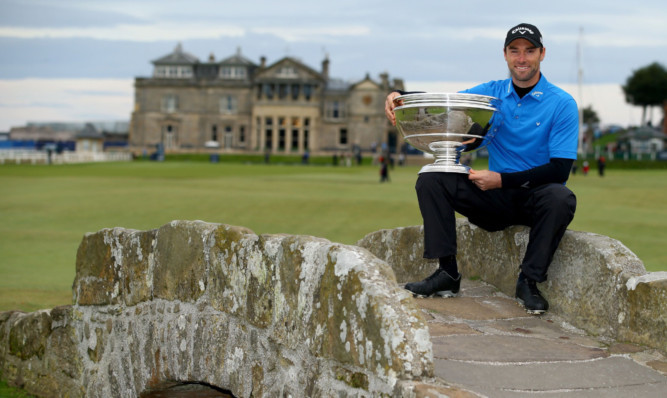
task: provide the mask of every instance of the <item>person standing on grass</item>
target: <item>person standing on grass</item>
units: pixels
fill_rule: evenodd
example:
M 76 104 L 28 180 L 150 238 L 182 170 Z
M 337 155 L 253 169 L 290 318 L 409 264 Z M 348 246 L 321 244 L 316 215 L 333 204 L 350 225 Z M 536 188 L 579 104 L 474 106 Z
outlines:
M 384 158 L 381 163 L 380 174 L 381 177 L 380 180 L 381 183 L 390 181 L 389 176 L 389 170 L 388 165 L 389 163 L 387 158 Z
M 606 160 L 604 156 L 602 155 L 600 155 L 598 159 L 598 173 L 600 177 L 603 177 L 604 175 L 605 168 L 606 164 Z
M 420 173 L 416 185 L 419 205 L 424 224 L 424 258 L 439 259 L 439 268 L 423 281 L 406 284 L 405 288 L 417 296 L 426 297 L 433 296 L 452 297 L 459 292 L 461 279 L 456 260 L 457 249 L 455 211 L 467 217 L 470 222 L 490 231 L 501 230 L 512 225 L 526 225 L 530 227 L 529 242 L 521 264 L 516 286 L 516 297 L 530 314 L 541 314 L 548 310 L 548 304 L 536 286 L 547 279 L 547 271 L 557 247 L 574 215 L 576 207 L 576 197 L 565 185 L 577 155 L 578 135 L 578 110 L 576 102 L 568 93 L 548 82 L 539 68 L 546 54 L 540 31 L 534 25 L 522 23 L 507 31 L 503 52 L 511 78 L 485 83 L 461 92 L 495 97 L 502 100 L 499 111 L 502 120 L 494 138 L 487 147 L 489 154 L 489 170 L 471 170 L 470 174 L 434 172 Z M 385 111 L 388 118 L 395 125 L 394 99 L 405 92 L 392 92 L 386 98 Z

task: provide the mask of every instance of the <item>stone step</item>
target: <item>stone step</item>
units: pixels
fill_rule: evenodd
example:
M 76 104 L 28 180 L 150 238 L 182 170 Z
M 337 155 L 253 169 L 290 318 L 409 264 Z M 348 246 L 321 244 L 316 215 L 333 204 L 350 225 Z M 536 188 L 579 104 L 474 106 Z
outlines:
M 667 362 L 661 352 L 644 347 L 599 339 L 573 327 L 555 315 L 530 316 L 513 299 L 501 293 L 492 286 L 479 281 L 464 280 L 458 297 L 446 299 L 441 298 L 415 299 L 428 321 L 434 353 L 435 376 L 448 386 L 483 397 L 563 396 L 568 397 L 625 397 L 630 396 L 667 397 Z
M 608 397 L 664 397 L 667 392 L 667 377 L 654 370 L 639 364 L 628 358 L 618 356 L 614 357 L 589 360 L 568 360 L 553 362 L 524 362 L 518 363 L 504 362 L 472 362 L 435 359 L 436 375 L 451 384 L 491 397 L 513 397 L 527 395 L 581 397 L 603 396 Z

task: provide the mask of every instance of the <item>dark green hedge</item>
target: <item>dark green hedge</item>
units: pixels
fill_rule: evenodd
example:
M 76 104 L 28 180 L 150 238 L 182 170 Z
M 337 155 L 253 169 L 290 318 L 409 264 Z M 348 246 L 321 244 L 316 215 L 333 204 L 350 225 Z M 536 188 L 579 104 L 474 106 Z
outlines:
M 180 161 L 203 162 L 228 163 L 241 163 L 262 164 L 266 163 L 265 155 L 260 154 L 219 154 L 215 160 L 213 154 L 167 154 L 164 161 Z M 298 165 L 302 164 L 302 157 L 299 155 L 284 155 L 272 154 L 269 158 L 269 164 L 279 164 Z M 311 165 L 334 165 L 333 156 L 311 156 L 307 162 Z M 370 165 L 372 161 L 371 156 L 366 156 L 362 158 L 362 165 Z M 339 165 L 343 165 L 343 159 L 338 159 Z M 356 160 L 353 160 L 353 165 L 356 165 Z
M 606 160 L 606 169 L 667 169 L 667 161 L 662 161 L 658 160 L 654 161 L 648 160 L 631 160 L 615 159 L 610 161 Z M 592 157 L 585 159 L 589 162 L 590 170 L 597 170 L 598 168 L 597 160 Z M 579 170 L 582 170 L 583 159 L 579 159 L 577 163 Z

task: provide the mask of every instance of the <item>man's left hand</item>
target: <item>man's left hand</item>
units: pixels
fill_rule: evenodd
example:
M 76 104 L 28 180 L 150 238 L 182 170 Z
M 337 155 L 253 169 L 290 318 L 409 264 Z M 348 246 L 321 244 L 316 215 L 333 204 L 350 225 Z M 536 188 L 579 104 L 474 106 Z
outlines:
M 470 169 L 469 180 L 473 182 L 478 188 L 484 191 L 493 189 L 502 188 L 502 179 L 500 173 L 495 172 L 487 170 L 476 170 Z

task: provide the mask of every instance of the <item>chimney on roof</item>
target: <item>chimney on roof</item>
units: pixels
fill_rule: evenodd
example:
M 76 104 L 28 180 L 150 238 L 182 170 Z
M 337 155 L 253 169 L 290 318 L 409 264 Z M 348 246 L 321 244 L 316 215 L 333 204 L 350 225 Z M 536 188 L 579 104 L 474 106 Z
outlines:
M 398 78 L 394 78 L 393 81 L 393 89 L 396 90 L 405 90 L 404 83 L 403 79 Z
M 212 52 L 209 56 L 209 62 L 211 63 L 215 62 L 215 57 L 213 53 Z
M 324 76 L 325 80 L 328 80 L 329 76 L 329 66 L 330 62 L 328 56 L 328 54 L 326 54 L 324 59 L 322 62 L 322 75 Z
M 265 68 L 266 66 L 266 58 L 265 56 L 261 56 L 260 59 L 260 68 Z
M 388 90 L 389 86 L 389 74 L 386 72 L 380 74 L 381 81 L 381 85 L 383 89 Z

